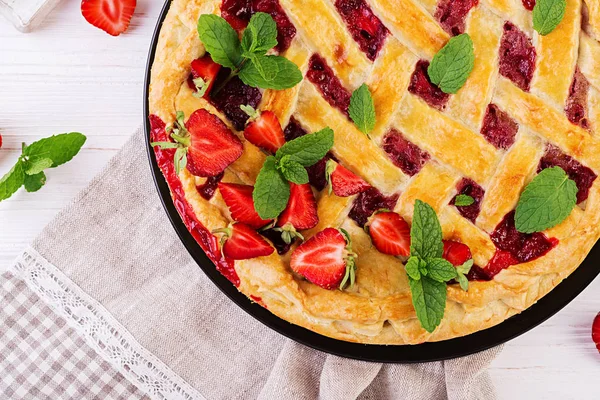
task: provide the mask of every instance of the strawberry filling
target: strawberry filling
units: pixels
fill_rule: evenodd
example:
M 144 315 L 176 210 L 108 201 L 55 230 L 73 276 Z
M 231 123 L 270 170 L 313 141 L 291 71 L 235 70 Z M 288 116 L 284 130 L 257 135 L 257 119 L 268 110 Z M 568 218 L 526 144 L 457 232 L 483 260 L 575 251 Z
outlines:
M 491 235 L 491 239 L 498 249 L 507 252 L 519 263 L 529 262 L 543 256 L 559 243 L 556 238 L 549 238 L 542 233 L 538 232 L 530 234 L 521 233 L 517 231 L 514 220 L 515 210 L 507 214 Z
M 522 0 L 523 5 L 527 10 L 532 11 L 535 6 L 536 2 L 536 0 Z
M 441 0 L 438 4 L 435 14 L 435 18 L 438 20 L 445 31 L 452 35 L 458 35 L 464 33 L 465 27 L 465 21 L 469 11 L 480 2 L 477 0 Z
M 456 200 L 456 197 L 461 194 L 470 196 L 474 199 L 474 203 L 468 206 L 456 206 L 457 209 L 462 216 L 474 223 L 480 211 L 480 205 L 485 193 L 482 187 L 472 180 L 464 177 L 457 186 L 458 194 L 454 197 L 450 203 L 454 205 Z
M 379 53 L 388 34 L 388 30 L 374 14 L 371 9 L 364 0 L 336 0 L 335 5 L 355 41 L 357 42 L 360 48 L 367 56 L 370 60 L 374 61 Z
M 387 133 L 383 139 L 382 144 L 383 149 L 395 165 L 401 169 L 404 173 L 410 176 L 414 176 L 420 171 L 422 167 L 430 158 L 429 154 L 404 138 L 401 133 L 393 129 Z
M 449 98 L 449 95 L 444 92 L 430 81 L 427 71 L 430 63 L 426 60 L 421 60 L 416 64 L 416 68 L 411 77 L 410 83 L 408 88 L 409 92 L 421 98 L 432 107 L 441 111 L 444 109 Z
M 566 103 L 565 112 L 570 122 L 576 125 L 578 125 L 585 129 L 589 129 L 589 122 L 586 117 L 587 116 L 588 100 L 588 95 L 590 84 L 577 66 L 573 81 L 570 89 L 569 96 Z
M 277 252 L 280 255 L 286 254 L 290 249 L 295 242 L 297 238 L 293 237 L 291 242 L 287 243 L 283 240 L 281 232 L 274 229 L 268 229 L 260 232 L 266 238 L 271 241 Z
M 565 154 L 558 148 L 552 145 L 547 145 L 546 151 L 540 162 L 538 169 L 539 172 L 544 169 L 557 166 L 563 169 L 567 174 L 576 184 L 578 189 L 577 198 L 577 202 L 580 203 L 586 200 L 589 194 L 590 189 L 597 176 L 591 169 L 583 165 L 573 158 Z
M 224 84 L 231 71 L 227 68 L 221 68 L 215 83 L 215 87 L 210 94 L 210 101 L 218 110 L 222 112 L 238 131 L 242 131 L 249 117 L 239 106 L 246 105 L 256 109 L 262 99 L 262 95 L 259 89 L 246 85 L 236 76 Z
M 600 313 L 598 313 L 595 318 L 593 322 L 592 329 L 592 338 L 599 352 L 600 350 Z
M 481 134 L 485 137 L 487 141 L 499 149 L 508 149 L 514 143 L 516 135 L 518 131 L 518 124 L 506 113 L 501 110 L 494 104 L 489 104 L 486 113 L 481 130 Z
M 393 210 L 395 206 L 399 196 L 396 194 L 389 196 L 383 195 L 378 189 L 371 187 L 357 196 L 353 203 L 352 207 L 349 213 L 349 217 L 355 221 L 360 226 L 364 226 L 367 222 L 369 217 L 376 211 L 383 209 Z
M 217 238 L 208 231 L 198 220 L 192 208 L 185 198 L 185 192 L 181 183 L 175 171 L 174 160 L 175 149 L 160 149 L 157 145 L 154 149 L 158 165 L 162 171 L 168 184 L 174 199 L 174 205 L 191 235 L 199 244 L 207 255 L 215 265 L 218 271 L 237 287 L 240 285 L 240 280 L 235 270 L 234 263 L 224 258 L 219 250 L 219 246 Z M 166 125 L 158 116 L 150 115 L 149 117 L 151 129 L 150 135 L 153 142 L 170 141 L 165 130 Z
M 512 81 L 516 85 L 525 91 L 529 91 L 535 67 L 536 56 L 536 52 L 530 38 L 522 31 L 512 23 L 506 22 L 504 26 L 504 33 L 502 37 L 499 53 L 499 69 L 501 74 Z
M 333 71 L 322 57 L 317 54 L 314 54 L 309 61 L 309 67 L 306 78 L 316 86 L 330 105 L 339 109 L 340 111 L 348 116 L 348 111 L 351 95 L 336 76 Z
M 211 200 L 214 195 L 217 189 L 219 183 L 222 179 L 224 175 L 224 171 L 220 174 L 212 177 L 207 178 L 204 184 L 197 186 L 197 190 L 202 197 L 206 200 Z
M 278 43 L 276 49 L 280 52 L 287 50 L 296 34 L 296 29 L 277 0 L 224 0 L 221 5 L 221 15 L 233 28 L 239 31 L 243 30 L 247 25 L 254 13 L 259 12 L 269 13 L 276 23 L 278 31 L 277 39 Z

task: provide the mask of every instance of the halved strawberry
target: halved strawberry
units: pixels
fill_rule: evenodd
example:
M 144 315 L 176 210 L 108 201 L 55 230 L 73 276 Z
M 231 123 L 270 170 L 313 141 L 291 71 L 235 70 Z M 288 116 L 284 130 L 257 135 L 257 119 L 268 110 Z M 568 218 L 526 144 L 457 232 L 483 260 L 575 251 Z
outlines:
M 317 210 L 317 204 L 311 186 L 307 184 L 298 185 L 290 182 L 290 198 L 286 208 L 280 216 L 277 225 L 281 227 L 287 224 L 291 224 L 295 229 L 300 230 L 310 229 L 316 226 L 319 220 Z
M 349 280 L 352 287 L 355 279 L 355 261 L 356 255 L 352 252 L 349 238 L 346 233 L 342 234 L 339 230 L 332 228 L 326 228 L 305 242 L 294 250 L 291 257 L 290 267 L 297 273 L 303 276 L 309 281 L 325 289 L 332 289 L 338 287 L 342 289 Z
M 198 91 L 200 97 L 207 97 L 215 82 L 218 74 L 222 66 L 214 62 L 208 53 L 204 56 L 191 62 L 191 70 L 193 81 L 192 81 L 195 87 Z
M 225 257 L 235 260 L 242 260 L 271 255 L 274 251 L 274 248 L 260 235 L 253 228 L 241 223 L 234 223 L 227 228 L 214 230 L 212 234 L 225 234 L 221 239 L 222 252 Z
M 445 259 L 455 266 L 459 266 L 463 265 L 466 261 L 472 258 L 472 255 L 469 247 L 462 243 L 454 241 L 448 240 L 443 240 L 443 258 Z
M 221 194 L 230 211 L 232 217 L 235 221 L 243 223 L 255 229 L 261 228 L 271 222 L 270 220 L 265 220 L 260 217 L 255 210 L 252 194 L 254 187 L 247 185 L 220 182 L 218 186 Z
M 330 186 L 329 193 L 334 192 L 336 196 L 343 197 L 351 196 L 365 191 L 371 187 L 368 183 L 344 167 L 333 160 L 327 160 L 326 174 L 327 180 Z
M 410 228 L 407 222 L 397 213 L 389 211 L 377 211 L 369 219 L 366 227 L 374 245 L 377 250 L 385 254 L 396 256 L 408 256 L 410 253 Z
M 136 8 L 136 0 L 82 0 L 81 7 L 82 14 L 89 23 L 103 30 L 113 36 L 117 36 L 126 31 Z
M 190 142 L 187 154 L 187 168 L 194 176 L 207 177 L 216 176 L 222 172 L 242 155 L 243 149 L 242 143 L 218 117 L 210 113 L 204 109 L 199 109 L 190 116 L 186 124 L 186 127 L 190 134 Z
M 272 153 L 275 153 L 285 142 L 284 134 L 277 116 L 272 112 L 268 110 L 259 112 L 248 107 L 244 109 L 251 117 L 244 131 L 244 137 L 251 143 L 259 147 Z
M 600 313 L 598 313 L 593 322 L 592 329 L 592 338 L 598 350 L 600 351 Z

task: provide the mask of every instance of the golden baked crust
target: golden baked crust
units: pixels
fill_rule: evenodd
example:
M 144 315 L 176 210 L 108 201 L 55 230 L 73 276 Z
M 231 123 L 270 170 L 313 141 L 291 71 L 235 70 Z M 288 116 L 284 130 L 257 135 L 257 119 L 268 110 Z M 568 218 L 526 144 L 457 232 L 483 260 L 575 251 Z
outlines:
M 464 87 L 452 97 L 442 113 L 406 90 L 417 60 L 431 59 L 450 37 L 433 16 L 436 0 L 368 0 L 369 6 L 391 32 L 374 63 L 359 48 L 333 6 L 333 0 L 280 0 L 281 5 L 299 32 L 285 55 L 306 74 L 310 56 L 317 51 L 328 63 L 344 86 L 351 91 L 365 81 L 372 91 L 377 113 L 377 125 L 369 140 L 338 109 L 331 107 L 313 84 L 306 79 L 293 89 L 264 92 L 260 108 L 274 111 L 284 128 L 292 116 L 311 132 L 330 125 L 335 131 L 334 153 L 341 163 L 385 194 L 400 193 L 395 210 L 410 223 L 415 199 L 429 202 L 439 216 L 445 238 L 458 240 L 470 246 L 476 265 L 486 265 L 496 251 L 489 234 L 516 205 L 521 191 L 534 175 L 548 142 L 600 174 L 600 79 L 599 8 L 596 1 L 569 0 L 565 18 L 555 31 L 544 37 L 532 30 L 530 14 L 518 0 L 481 0 L 466 18 L 466 30 L 473 40 L 476 54 L 475 68 Z M 306 238 L 329 226 L 346 228 L 352 238 L 357 258 L 357 284 L 352 291 L 327 291 L 298 277 L 289 269 L 289 257 L 277 255 L 235 262 L 240 291 L 261 303 L 279 317 L 327 336 L 352 342 L 386 344 L 410 344 L 454 338 L 491 327 L 530 307 L 578 267 L 599 237 L 600 217 L 600 179 L 592 184 L 587 201 L 576 207 L 568 219 L 545 234 L 561 241 L 546 256 L 505 269 L 489 281 L 472 281 L 468 292 L 449 284 L 446 311 L 440 326 L 431 335 L 421 327 L 412 305 L 408 281 L 400 259 L 379 253 L 372 245 L 369 236 L 347 216 L 354 198 L 341 198 L 323 191 L 317 194 L 320 225 L 303 233 Z M 188 115 L 201 107 L 220 117 L 235 132 L 232 124 L 206 100 L 193 97 L 187 82 L 192 61 L 206 53 L 196 31 L 197 18 L 204 13 L 220 13 L 221 0 L 173 0 L 160 34 L 150 85 L 149 112 L 172 124 L 177 109 Z M 504 21 L 510 21 L 531 36 L 538 56 L 530 92 L 525 92 L 498 73 L 498 54 Z M 209 202 L 200 196 L 195 186 L 205 181 L 184 170 L 179 176 L 188 201 L 200 222 L 209 230 L 225 227 L 231 221 L 228 209 L 218 191 Z M 393 127 L 432 157 L 414 177 L 408 176 L 392 163 L 380 146 L 384 136 Z M 515 143 L 507 150 L 495 148 L 479 133 L 487 108 L 492 102 L 520 124 Z M 587 115 L 589 130 L 568 122 L 564 109 L 577 66 L 590 84 Z M 457 191 L 456 184 L 467 176 L 487 191 L 475 224 L 460 215 L 449 203 Z M 253 184 L 266 155 L 236 132 L 244 143 L 244 155 L 228 168 L 222 181 Z

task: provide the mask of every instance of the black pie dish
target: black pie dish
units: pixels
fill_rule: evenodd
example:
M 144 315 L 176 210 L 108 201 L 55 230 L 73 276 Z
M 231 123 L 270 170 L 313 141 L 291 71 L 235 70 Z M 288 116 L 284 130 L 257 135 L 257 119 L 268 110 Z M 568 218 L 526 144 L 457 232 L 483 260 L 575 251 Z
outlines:
M 506 342 L 527 332 L 554 315 L 569 303 L 587 287 L 600 272 L 600 245 L 596 244 L 584 261 L 571 275 L 535 304 L 523 312 L 508 319 L 498 325 L 466 336 L 439 342 L 399 346 L 371 345 L 352 343 L 330 338 L 292 324 L 276 316 L 266 309 L 250 300 L 217 270 L 215 266 L 186 228 L 173 204 L 169 187 L 156 161 L 154 151 L 150 145 L 149 105 L 148 100 L 151 67 L 153 63 L 160 30 L 169 8 L 170 0 L 167 0 L 161 12 L 152 40 L 147 64 L 143 98 L 145 139 L 151 170 L 160 199 L 173 226 L 185 247 L 203 271 L 221 291 L 246 312 L 273 330 L 297 342 L 321 351 L 344 357 L 374 362 L 397 363 L 417 363 L 444 360 L 465 356 L 488 349 Z

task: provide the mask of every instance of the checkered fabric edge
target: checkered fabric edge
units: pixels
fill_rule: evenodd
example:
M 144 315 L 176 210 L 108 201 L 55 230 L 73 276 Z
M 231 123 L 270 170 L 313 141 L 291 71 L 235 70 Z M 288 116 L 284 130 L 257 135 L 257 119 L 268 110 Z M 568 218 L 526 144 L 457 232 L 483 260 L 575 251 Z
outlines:
M 47 305 L 84 339 L 86 344 L 111 365 L 130 382 L 154 399 L 185 400 L 205 400 L 204 397 L 155 356 L 146 349 L 99 303 L 87 294 L 33 248 L 29 247 L 16 260 L 10 271 L 21 278 L 33 292 L 39 296 Z M 41 325 L 47 323 L 48 316 L 41 313 L 33 317 Z

